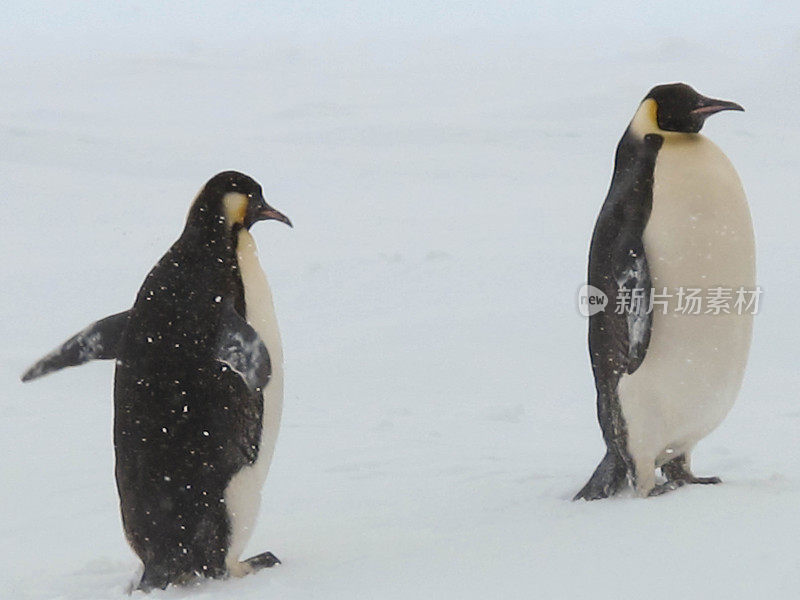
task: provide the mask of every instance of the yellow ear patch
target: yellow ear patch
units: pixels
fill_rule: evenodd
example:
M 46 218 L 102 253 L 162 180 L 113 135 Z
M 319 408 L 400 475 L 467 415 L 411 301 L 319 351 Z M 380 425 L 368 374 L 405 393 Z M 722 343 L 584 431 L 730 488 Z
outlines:
M 223 208 L 227 223 L 231 227 L 236 224 L 243 224 L 248 206 L 248 199 L 246 195 L 236 192 L 228 192 L 223 199 Z
M 657 113 L 658 105 L 654 99 L 648 98 L 641 103 L 630 124 L 631 131 L 642 138 L 649 133 L 660 133 L 661 131 L 658 125 L 657 118 Z

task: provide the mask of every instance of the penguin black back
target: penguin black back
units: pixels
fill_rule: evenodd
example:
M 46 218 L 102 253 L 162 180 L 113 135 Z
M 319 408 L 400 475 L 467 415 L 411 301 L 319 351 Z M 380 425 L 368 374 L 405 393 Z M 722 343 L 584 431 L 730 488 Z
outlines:
M 244 298 L 230 230 L 219 210 L 201 194 L 191 211 L 184 233 L 148 275 L 134 304 L 116 367 L 114 432 L 117 482 L 120 494 L 123 522 L 129 541 L 146 565 L 142 587 L 164 587 L 175 573 L 199 572 L 213 577 L 222 575 L 229 533 L 224 508 L 219 502 L 233 473 L 254 459 L 260 434 L 261 406 L 259 393 L 250 393 L 235 374 L 213 359 L 212 350 L 224 303 L 232 302 L 239 314 L 244 314 Z

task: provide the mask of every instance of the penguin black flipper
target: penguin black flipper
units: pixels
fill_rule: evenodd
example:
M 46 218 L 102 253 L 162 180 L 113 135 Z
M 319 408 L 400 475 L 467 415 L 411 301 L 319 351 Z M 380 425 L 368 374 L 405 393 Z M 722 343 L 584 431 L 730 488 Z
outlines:
M 614 276 L 617 286 L 617 298 L 619 309 L 615 306 L 614 318 L 608 319 L 618 350 L 614 364 L 617 370 L 623 369 L 628 374 L 634 373 L 643 362 L 649 343 L 652 324 L 652 312 L 649 308 L 652 290 L 652 283 L 642 240 L 630 235 L 623 238 L 616 250 Z
M 635 373 L 644 360 L 650 340 L 652 313 L 650 307 L 652 282 L 644 247 L 643 234 L 652 209 L 653 176 L 656 156 L 663 140 L 657 135 L 638 139 L 628 131 L 619 143 L 615 163 L 615 169 L 608 195 L 596 223 L 589 256 L 589 284 L 605 292 L 609 300 L 606 310 L 591 315 L 589 323 L 589 348 L 596 386 L 598 418 L 607 448 L 607 453 L 587 483 L 573 499 L 595 500 L 613 495 L 624 487 L 633 468 L 626 447 L 626 430 L 618 395 L 618 385 L 622 375 Z
M 90 325 L 68 340 L 34 364 L 22 375 L 21 380 L 25 382 L 35 379 L 66 367 L 77 366 L 92 360 L 117 359 L 118 348 L 128 323 L 130 311 L 125 311 L 105 318 Z
M 271 365 L 269 356 L 266 346 L 258 334 L 234 308 L 233 302 L 229 301 L 223 307 L 220 322 L 220 333 L 217 341 L 215 358 L 227 366 L 241 377 L 251 393 L 267 385 L 271 375 Z
M 617 393 L 617 386 L 622 373 L 633 374 L 644 361 L 649 343 L 652 324 L 652 313 L 649 309 L 652 283 L 642 242 L 633 236 L 623 236 L 613 253 L 612 263 L 621 267 L 612 270 L 612 278 L 617 288 L 608 296 L 615 299 L 614 304 L 610 302 L 601 324 L 590 328 L 589 340 L 596 377 L 598 417 L 607 447 L 607 453 L 585 486 L 574 498 L 589 500 L 605 498 L 614 495 L 626 485 L 631 462 L 626 449 L 626 431 Z

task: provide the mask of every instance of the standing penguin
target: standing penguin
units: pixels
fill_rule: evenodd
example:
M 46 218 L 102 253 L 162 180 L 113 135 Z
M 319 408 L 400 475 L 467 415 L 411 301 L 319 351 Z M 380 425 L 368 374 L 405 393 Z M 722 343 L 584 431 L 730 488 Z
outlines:
M 238 560 L 251 534 L 279 428 L 283 396 L 282 348 L 269 287 L 258 260 L 256 246 L 249 229 L 257 220 L 274 219 L 291 226 L 290 220 L 265 202 L 260 184 L 247 176 L 231 170 L 214 176 L 194 200 L 181 236 L 146 277 L 132 309 L 95 322 L 31 367 L 21 378 L 25 381 L 94 359 L 116 359 L 114 437 L 117 485 L 126 538 L 145 566 L 138 588 L 147 590 L 185 582 L 197 576 L 210 577 L 240 576 L 279 562 L 269 551 L 242 562 Z
M 608 296 L 608 307 L 589 318 L 589 347 L 597 394 L 598 416 L 607 448 L 605 457 L 576 498 L 591 500 L 612 496 L 631 482 L 640 496 L 655 495 L 690 483 L 720 483 L 717 477 L 695 477 L 690 468 L 690 454 L 695 445 L 719 425 L 731 408 L 740 388 L 750 346 L 752 327 L 752 312 L 687 314 L 680 306 L 653 310 L 652 294 L 668 290 L 722 288 L 755 290 L 755 246 L 749 207 L 735 169 L 717 146 L 699 133 L 707 117 L 723 110 L 744 110 L 736 103 L 703 97 L 688 85 L 677 83 L 654 87 L 639 107 L 618 146 L 612 183 L 594 229 L 589 258 L 588 282 Z M 657 485 L 654 471 L 659 467 L 667 482 Z M 628 296 L 631 300 L 625 310 L 617 310 Z

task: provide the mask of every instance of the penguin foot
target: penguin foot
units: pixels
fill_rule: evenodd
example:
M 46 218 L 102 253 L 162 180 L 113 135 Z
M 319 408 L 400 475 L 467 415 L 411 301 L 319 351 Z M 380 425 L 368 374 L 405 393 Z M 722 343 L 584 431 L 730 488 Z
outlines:
M 689 461 L 685 455 L 681 455 L 664 464 L 661 468 L 661 472 L 667 479 L 666 483 L 662 483 L 654 487 L 647 496 L 658 496 L 687 485 L 692 485 L 696 484 L 705 485 L 723 483 L 719 477 L 696 477 L 689 468 Z
M 671 491 L 675 490 L 689 482 L 681 480 L 671 480 L 664 483 L 654 486 L 647 495 L 647 497 L 653 497 L 660 496 Z
M 675 484 L 674 488 L 689 484 L 699 484 L 704 485 L 721 483 L 723 481 L 718 477 L 697 477 L 691 474 L 690 475 L 678 478 L 670 478 L 667 483 Z
M 677 487 L 687 484 L 720 484 L 722 480 L 718 477 L 697 477 L 690 471 L 688 457 L 683 454 L 664 464 L 661 468 L 662 474 L 667 478 L 668 482 L 674 482 L 678 484 Z
M 275 555 L 270 552 L 265 552 L 243 561 L 251 570 L 250 572 L 254 572 L 264 568 L 269 568 L 282 563 Z
M 699 484 L 717 484 L 721 483 L 721 479 L 718 477 L 696 477 L 692 475 L 691 476 L 679 479 L 668 480 L 667 482 L 657 485 L 648 493 L 648 497 L 659 496 L 684 486 L 684 485 Z
M 698 477 L 692 476 L 686 483 L 693 484 L 719 484 L 723 481 L 718 477 L 714 476 L 710 477 Z

